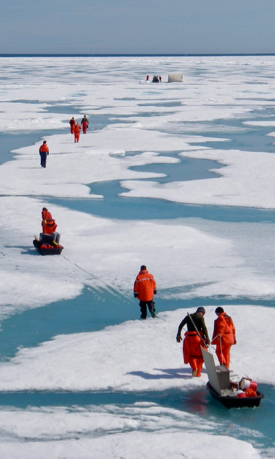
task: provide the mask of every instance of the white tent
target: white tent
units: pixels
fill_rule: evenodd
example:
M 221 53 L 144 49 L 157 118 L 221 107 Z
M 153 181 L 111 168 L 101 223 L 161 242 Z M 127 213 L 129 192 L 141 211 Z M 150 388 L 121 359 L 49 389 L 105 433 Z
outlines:
M 168 74 L 168 82 L 183 82 L 184 80 L 183 74 L 177 73 L 179 74 Z

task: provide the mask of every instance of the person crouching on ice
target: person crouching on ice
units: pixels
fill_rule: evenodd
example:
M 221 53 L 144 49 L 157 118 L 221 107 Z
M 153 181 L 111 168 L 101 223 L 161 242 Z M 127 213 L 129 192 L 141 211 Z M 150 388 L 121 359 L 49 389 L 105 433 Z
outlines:
M 179 342 L 182 340 L 181 333 L 182 328 L 187 324 L 187 331 L 183 343 L 183 355 L 184 363 L 190 365 L 192 370 L 192 377 L 200 377 L 202 369 L 203 362 L 204 362 L 200 346 L 206 349 L 210 342 L 207 329 L 205 324 L 204 317 L 206 311 L 203 307 L 199 307 L 196 312 L 192 314 L 188 314 L 182 321 L 179 326 L 176 338 L 177 342 Z
M 136 278 L 134 285 L 134 297 L 140 300 L 141 319 L 147 319 L 147 305 L 153 319 L 155 316 L 155 303 L 153 300 L 155 294 L 157 293 L 156 288 L 156 282 L 152 274 L 148 273 L 146 266 L 142 265 L 139 273 Z
M 53 219 L 51 214 L 48 210 L 47 208 L 43 207 L 42 212 L 42 223 L 41 221 L 42 228 L 42 232 L 46 234 L 51 234 L 56 231 L 57 227 L 57 225 Z

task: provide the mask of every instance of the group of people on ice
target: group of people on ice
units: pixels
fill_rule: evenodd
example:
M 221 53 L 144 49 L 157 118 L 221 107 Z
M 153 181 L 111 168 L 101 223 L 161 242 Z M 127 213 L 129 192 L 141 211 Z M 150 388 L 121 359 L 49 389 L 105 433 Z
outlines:
M 183 345 L 183 355 L 184 363 L 191 366 L 193 377 L 200 377 L 203 363 L 203 358 L 201 350 L 201 346 L 206 349 L 210 345 L 210 341 L 204 319 L 205 311 L 204 307 L 199 307 L 195 313 L 187 315 L 182 321 L 179 326 L 176 338 L 177 342 L 182 342 L 181 332 L 183 327 L 187 324 L 187 331 L 184 338 Z M 217 307 L 215 312 L 218 316 L 214 323 L 214 329 L 211 344 L 216 345 L 216 353 L 220 364 L 229 368 L 230 362 L 230 349 L 233 344 L 236 344 L 235 327 L 231 318 L 224 311 L 222 307 Z M 142 265 L 134 283 L 134 297 L 139 299 L 141 315 L 141 319 L 147 319 L 147 308 L 154 319 L 156 315 L 154 296 L 157 292 L 156 282 L 152 274 L 149 273 L 145 265 Z M 57 226 L 50 213 L 47 208 L 43 207 L 42 212 L 42 233 L 47 234 L 53 234 L 56 230 Z M 86 114 L 81 121 L 81 125 L 75 121 L 74 117 L 69 121 L 72 135 L 74 133 L 74 141 L 78 143 L 82 125 L 83 132 L 85 135 L 89 124 Z M 41 161 L 41 167 L 46 167 L 46 161 L 49 154 L 49 149 L 45 140 L 39 150 Z
M 81 121 L 81 125 L 77 122 L 76 121 L 74 117 L 73 116 L 69 122 L 71 131 L 71 134 L 74 134 L 74 142 L 77 143 L 79 142 L 80 134 L 82 128 L 83 135 L 84 134 L 86 134 L 89 124 L 88 118 L 85 114 Z
M 203 358 L 201 350 L 201 346 L 205 349 L 210 346 L 210 341 L 207 328 L 205 324 L 204 317 L 206 311 L 204 307 L 199 307 L 195 313 L 191 314 L 187 314 L 180 324 L 178 330 L 176 338 L 177 342 L 182 342 L 181 332 L 183 327 L 187 324 L 187 330 L 184 336 L 183 347 L 183 355 L 184 363 L 190 365 L 193 377 L 200 377 L 203 363 Z M 236 344 L 236 330 L 232 318 L 228 316 L 222 307 L 217 307 L 215 311 L 217 318 L 214 322 L 214 328 L 211 343 L 212 345 L 216 345 L 216 354 L 219 361 L 220 365 L 225 365 L 229 370 L 230 362 L 230 350 L 232 345 Z
M 82 117 L 81 126 L 79 123 L 75 121 L 74 117 L 73 116 L 69 122 L 70 126 L 71 134 L 74 134 L 74 142 L 78 144 L 80 136 L 81 128 L 84 135 L 85 134 L 86 134 L 89 124 L 88 118 L 85 114 L 83 118 Z M 41 167 L 46 168 L 47 158 L 49 154 L 49 148 L 45 139 L 39 149 L 40 161 L 40 163 Z
M 207 328 L 204 320 L 204 316 L 206 312 L 204 307 L 199 307 L 195 313 L 186 315 L 179 325 L 176 339 L 178 343 L 182 341 L 181 333 L 184 326 L 187 325 L 187 330 L 184 336 L 183 347 L 183 355 L 184 363 L 190 365 L 193 377 L 200 377 L 204 360 L 201 351 L 201 346 L 206 349 L 210 346 L 210 341 Z M 236 333 L 234 324 L 232 318 L 228 316 L 222 307 L 217 307 L 215 311 L 217 318 L 214 322 L 214 329 L 211 344 L 216 346 L 216 354 L 219 361 L 220 365 L 224 365 L 229 369 L 230 361 L 230 349 L 232 345 L 236 344 Z M 134 297 L 139 299 L 139 302 L 141 314 L 140 319 L 147 319 L 147 308 L 154 319 L 156 315 L 154 296 L 157 292 L 156 282 L 152 274 L 149 273 L 145 265 L 141 265 L 140 271 L 135 280 L 133 289 Z
M 155 83 L 160 83 L 162 81 L 162 77 L 159 75 L 154 75 L 152 79 L 152 82 Z M 146 77 L 146 80 L 148 83 L 150 78 L 148 74 Z
M 185 364 L 189 364 L 192 370 L 192 377 L 200 377 L 204 360 L 203 359 L 201 348 L 207 349 L 210 344 L 210 340 L 204 318 L 206 312 L 204 307 L 198 307 L 195 313 L 189 314 L 189 312 L 179 325 L 176 338 L 177 342 L 181 343 L 182 339 L 181 333 L 184 326 L 188 326 L 185 333 L 183 343 L 183 359 Z M 230 350 L 232 345 L 236 344 L 236 333 L 234 324 L 232 318 L 228 316 L 222 307 L 217 307 L 215 311 L 217 318 L 214 322 L 214 329 L 211 344 L 216 346 L 216 354 L 220 364 L 229 368 L 230 364 Z M 152 318 L 156 318 L 156 313 L 154 297 L 157 293 L 157 286 L 153 275 L 149 273 L 146 266 L 142 265 L 138 274 L 135 279 L 133 291 L 134 297 L 138 299 L 141 313 L 140 319 L 147 319 L 147 306 Z M 45 234 L 51 234 L 56 232 L 57 225 L 51 214 L 47 208 L 43 207 L 42 212 L 42 232 Z

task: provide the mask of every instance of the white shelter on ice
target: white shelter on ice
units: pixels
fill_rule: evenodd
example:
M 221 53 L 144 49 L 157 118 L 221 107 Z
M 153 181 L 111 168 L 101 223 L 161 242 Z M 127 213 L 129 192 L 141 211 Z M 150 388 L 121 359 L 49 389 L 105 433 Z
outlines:
M 168 83 L 171 82 L 183 82 L 184 80 L 183 74 L 179 73 L 175 74 L 168 74 Z

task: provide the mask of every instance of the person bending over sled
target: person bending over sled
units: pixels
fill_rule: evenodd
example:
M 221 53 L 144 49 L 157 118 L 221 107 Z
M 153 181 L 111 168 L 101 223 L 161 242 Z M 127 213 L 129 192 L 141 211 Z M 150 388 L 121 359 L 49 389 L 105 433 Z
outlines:
M 45 234 L 51 234 L 56 231 L 57 225 L 53 219 L 51 214 L 48 210 L 47 208 L 43 207 L 42 212 L 42 223 L 41 221 L 42 228 L 42 232 Z
M 139 273 L 136 278 L 134 285 L 134 297 L 140 300 L 141 319 L 147 319 L 147 305 L 153 319 L 155 316 L 155 303 L 153 300 L 155 294 L 157 293 L 156 288 L 156 282 L 152 274 L 148 273 L 146 266 L 142 265 Z
M 183 355 L 184 363 L 190 365 L 192 370 L 192 377 L 200 377 L 202 369 L 203 362 L 204 362 L 200 346 L 206 349 L 210 343 L 207 330 L 204 319 L 205 311 L 204 307 L 199 307 L 196 312 L 192 314 L 188 314 L 182 321 L 179 326 L 176 338 L 177 342 L 181 342 L 182 338 L 181 335 L 181 331 L 185 324 L 187 326 L 187 330 L 183 343 Z

